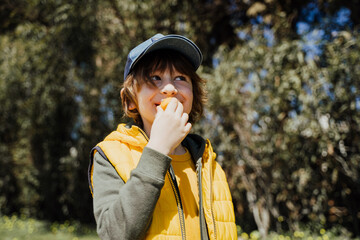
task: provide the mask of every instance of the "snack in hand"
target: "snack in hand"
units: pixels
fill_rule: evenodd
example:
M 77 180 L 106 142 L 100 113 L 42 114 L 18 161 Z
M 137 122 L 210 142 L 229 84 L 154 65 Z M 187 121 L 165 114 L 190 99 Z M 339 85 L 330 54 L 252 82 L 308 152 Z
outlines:
M 165 110 L 170 101 L 171 101 L 172 97 L 167 97 L 169 98 L 162 99 L 161 104 L 160 105 L 163 110 Z

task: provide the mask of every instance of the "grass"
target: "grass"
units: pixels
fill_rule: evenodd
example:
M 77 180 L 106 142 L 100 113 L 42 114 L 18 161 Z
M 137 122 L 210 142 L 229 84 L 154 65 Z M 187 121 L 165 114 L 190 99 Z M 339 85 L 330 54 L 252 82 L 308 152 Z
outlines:
M 339 227 L 327 230 L 321 227 L 319 231 L 310 231 L 306 229 L 297 231 L 284 233 L 280 234 L 279 233 L 271 232 L 267 235 L 266 239 L 261 239 L 259 231 L 254 231 L 249 234 L 245 232 L 244 233 L 239 225 L 238 227 L 238 232 L 239 240 L 296 240 L 360 240 L 359 238 L 352 238 L 352 234 L 343 228 L 339 226 Z
M 46 240 L 50 239 L 55 240 L 97 240 L 101 239 L 97 235 L 94 227 L 87 227 L 82 225 L 77 222 L 72 222 L 66 221 L 63 223 L 51 223 L 21 216 L 19 217 L 14 215 L 12 216 L 4 216 L 0 217 L 0 239 L 5 240 Z M 313 232 L 306 230 L 302 230 L 289 233 L 278 234 L 278 233 L 271 232 L 265 240 L 343 240 L 360 240 L 359 238 L 351 238 L 351 234 L 342 228 L 326 230 L 327 229 L 322 228 L 317 232 Z M 238 226 L 238 240 L 260 240 L 261 238 L 258 231 L 254 231 L 250 233 L 243 232 L 240 226 Z
M 23 217 L 25 216 L 19 217 L 14 215 L 12 216 L 2 216 L 0 219 L 0 235 L 2 240 L 46 240 L 50 239 L 55 240 L 99 240 L 95 230 L 91 228 L 82 226 L 78 223 L 70 223 L 68 220 L 63 223 L 50 223 L 29 218 Z

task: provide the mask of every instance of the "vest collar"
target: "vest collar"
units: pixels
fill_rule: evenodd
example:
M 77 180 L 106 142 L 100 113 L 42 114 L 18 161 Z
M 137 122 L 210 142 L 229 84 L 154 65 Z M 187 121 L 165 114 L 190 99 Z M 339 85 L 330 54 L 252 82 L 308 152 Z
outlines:
M 139 127 L 130 123 L 131 124 L 119 124 L 116 131 L 114 131 L 110 134 L 104 139 L 106 141 L 117 140 L 121 139 L 122 142 L 125 142 L 133 146 L 145 147 L 148 142 L 148 137 L 144 131 Z M 182 145 L 188 149 L 192 157 L 196 163 L 202 157 L 206 147 L 207 143 L 201 136 L 194 134 L 188 134 L 186 138 L 182 141 Z
M 143 130 L 138 127 L 135 125 L 130 126 L 123 124 L 119 124 L 116 131 L 114 131 L 107 136 L 104 140 L 105 141 L 120 141 L 128 144 L 134 146 L 143 148 L 148 142 L 148 138 Z

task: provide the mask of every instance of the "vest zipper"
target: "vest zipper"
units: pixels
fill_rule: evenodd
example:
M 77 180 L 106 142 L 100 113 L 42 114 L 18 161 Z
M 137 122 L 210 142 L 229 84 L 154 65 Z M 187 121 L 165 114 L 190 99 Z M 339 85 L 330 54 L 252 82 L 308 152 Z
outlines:
M 208 236 L 206 232 L 204 231 L 208 231 L 205 229 L 207 228 L 204 215 L 203 203 L 202 184 L 202 179 L 201 181 L 202 176 L 201 172 L 202 166 L 202 159 L 201 156 L 197 162 L 197 169 L 196 167 L 197 177 L 198 186 L 199 196 L 199 209 L 200 227 L 200 232 L 201 240 L 206 239 L 208 239 Z
M 167 173 L 176 199 L 178 212 L 179 216 L 180 226 L 181 230 L 182 240 L 186 240 L 185 224 L 183 208 L 180 196 L 180 194 L 176 179 L 172 166 L 170 165 L 169 171 Z
M 213 201 L 212 184 L 213 177 L 212 174 L 212 165 L 210 169 L 210 175 L 209 173 L 210 179 L 210 200 L 211 198 L 210 206 L 211 214 L 214 226 L 214 240 L 218 239 L 217 238 L 216 228 L 216 224 L 214 214 L 213 205 Z M 209 159 L 212 159 L 212 157 L 210 154 Z
M 176 199 L 178 212 L 179 216 L 180 226 L 181 230 L 182 240 L 186 240 L 185 224 L 183 208 L 180 196 L 180 194 L 176 179 L 175 174 L 171 165 L 167 173 L 169 179 L 174 193 Z M 147 141 L 149 141 L 149 139 L 145 132 L 140 128 L 138 128 L 140 133 L 144 136 Z
M 217 238 L 216 224 L 215 219 L 213 207 L 213 201 L 212 184 L 213 180 L 212 171 L 212 157 L 210 153 L 207 160 L 210 161 L 209 177 L 210 185 L 209 193 L 210 195 L 210 207 L 211 217 L 213 222 L 214 228 L 214 240 L 218 239 Z M 202 204 L 202 185 L 201 181 L 202 177 L 201 174 L 202 166 L 202 159 L 201 157 L 201 161 L 198 162 L 197 172 L 199 173 L 198 177 L 199 185 L 199 196 L 200 201 L 199 208 L 201 208 Z M 202 215 L 200 211 L 200 228 L 202 224 L 202 220 L 201 217 Z M 205 237 L 205 235 L 201 230 L 201 238 Z M 206 236 L 209 237 L 206 239 L 210 239 L 210 236 Z M 208 151 L 208 149 L 205 149 L 205 151 Z

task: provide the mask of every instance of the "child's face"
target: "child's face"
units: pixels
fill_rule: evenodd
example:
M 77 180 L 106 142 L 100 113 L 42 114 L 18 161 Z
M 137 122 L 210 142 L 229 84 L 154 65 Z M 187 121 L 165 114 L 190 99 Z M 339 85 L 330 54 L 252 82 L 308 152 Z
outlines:
M 193 88 L 191 80 L 189 76 L 180 73 L 174 69 L 174 71 L 170 71 L 170 69 L 166 69 L 164 72 L 158 71 L 153 72 L 150 76 L 155 86 L 151 86 L 150 84 L 142 84 L 139 89 L 136 89 L 136 94 L 138 105 L 138 110 L 142 119 L 144 126 L 145 131 L 150 129 L 155 118 L 157 112 L 156 107 L 160 104 L 162 99 L 169 97 L 175 97 L 183 105 L 184 111 L 188 114 L 191 112 L 193 99 Z

